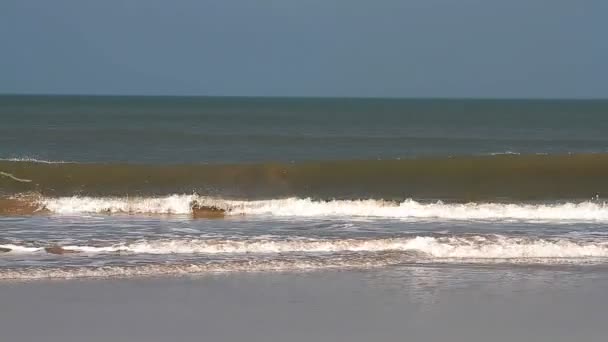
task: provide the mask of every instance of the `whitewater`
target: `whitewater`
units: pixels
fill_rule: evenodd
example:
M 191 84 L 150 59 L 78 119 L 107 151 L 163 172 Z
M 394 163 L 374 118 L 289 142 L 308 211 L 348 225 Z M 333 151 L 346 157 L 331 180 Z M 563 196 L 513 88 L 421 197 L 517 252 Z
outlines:
M 262 200 L 242 200 L 192 194 L 178 194 L 163 196 L 76 196 L 50 197 L 37 194 L 13 196 L 7 205 L 24 204 L 36 209 L 29 214 L 0 217 L 0 280 L 17 281 L 48 279 L 179 276 L 229 272 L 291 272 L 398 267 L 472 266 L 523 265 L 538 267 L 601 267 L 608 264 L 608 205 L 600 200 L 529 203 L 476 202 L 462 203 L 412 199 L 393 201 L 372 199 L 326 200 L 293 197 Z M 196 210 L 212 210 L 222 213 L 211 218 L 195 216 Z
M 225 215 L 272 216 L 282 217 L 387 218 L 419 219 L 476 220 L 496 220 L 559 221 L 563 220 L 578 221 L 594 221 L 603 222 L 608 221 L 608 206 L 605 202 L 595 201 L 535 204 L 517 203 L 465 203 L 423 202 L 410 199 L 400 202 L 369 199 L 357 200 L 335 200 L 323 201 L 306 198 L 292 198 L 248 201 L 217 198 L 194 195 L 172 195 L 160 197 L 96 197 L 78 196 L 51 198 L 42 198 L 35 200 L 40 208 L 57 214 L 72 215 L 87 213 L 165 214 L 190 214 L 196 207 L 211 207 L 225 211 Z
M 499 235 L 486 236 L 473 235 L 469 236 L 432 237 L 422 236 L 403 238 L 375 239 L 318 239 L 304 238 L 281 239 L 277 237 L 270 239 L 268 237 L 245 240 L 223 239 L 176 239 L 113 244 L 105 246 L 64 245 L 65 250 L 87 254 L 114 253 L 141 254 L 245 254 L 314 253 L 415 251 L 434 258 L 492 259 L 557 258 L 608 257 L 608 241 L 577 241 L 569 239 L 551 239 L 511 237 Z M 23 254 L 44 252 L 44 248 L 15 244 L 0 244 L 0 248 L 8 249 L 8 253 Z

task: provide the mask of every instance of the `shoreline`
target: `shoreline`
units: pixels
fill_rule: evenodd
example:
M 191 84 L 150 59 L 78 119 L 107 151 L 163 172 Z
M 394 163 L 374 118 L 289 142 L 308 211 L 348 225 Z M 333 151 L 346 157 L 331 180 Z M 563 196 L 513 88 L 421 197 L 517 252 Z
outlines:
M 256 274 L 240 273 L 173 278 L 86 280 L 60 282 L 52 281 L 13 284 L 0 282 L 0 329 L 2 338 L 14 342 L 29 341 L 43 339 L 48 342 L 105 341 L 252 341 L 401 341 L 405 338 L 418 341 L 525 341 L 602 341 L 608 330 L 603 316 L 608 300 L 604 294 L 608 287 L 608 273 L 565 271 L 560 272 L 529 269 L 484 270 L 480 269 L 427 269 L 415 268 L 403 269 L 330 272 Z

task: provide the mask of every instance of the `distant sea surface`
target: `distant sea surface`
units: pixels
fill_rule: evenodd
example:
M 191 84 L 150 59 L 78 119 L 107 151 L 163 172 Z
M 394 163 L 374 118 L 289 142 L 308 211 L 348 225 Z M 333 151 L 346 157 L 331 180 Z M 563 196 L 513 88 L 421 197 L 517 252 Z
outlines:
M 421 157 L 480 156 L 499 154 L 542 154 L 603 153 L 608 151 L 608 100 L 587 101 L 553 100 L 341 99 L 178 97 L 1 96 L 0 101 L 0 155 L 4 158 L 28 158 L 42 160 L 99 163 L 196 164 L 201 163 L 292 162 L 328 160 L 386 160 Z
M 81 96 L 0 96 L 0 279 L 8 280 L 97 277 L 126 277 L 199 274 L 240 271 L 257 272 L 418 267 L 459 265 L 517 267 L 522 265 L 582 272 L 601 272 L 608 263 L 608 208 L 603 198 L 608 195 L 608 100 L 361 99 L 319 98 L 138 97 Z

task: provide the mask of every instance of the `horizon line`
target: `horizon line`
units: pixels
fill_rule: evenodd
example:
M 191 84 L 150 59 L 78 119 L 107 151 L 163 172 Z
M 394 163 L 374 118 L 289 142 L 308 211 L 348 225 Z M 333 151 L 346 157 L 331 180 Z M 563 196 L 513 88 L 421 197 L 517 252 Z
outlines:
M 188 98 L 231 98 L 254 99 L 266 98 L 269 99 L 358 99 L 381 100 L 538 100 L 555 101 L 559 100 L 564 101 L 601 101 L 608 100 L 608 97 L 516 97 L 482 96 L 478 97 L 468 96 L 375 96 L 341 96 L 319 95 L 251 95 L 173 95 L 169 94 L 163 95 L 141 94 L 114 94 L 110 93 L 98 94 L 76 93 L 0 93 L 0 97 L 14 96 L 33 97 L 37 96 L 42 97 L 143 97 Z

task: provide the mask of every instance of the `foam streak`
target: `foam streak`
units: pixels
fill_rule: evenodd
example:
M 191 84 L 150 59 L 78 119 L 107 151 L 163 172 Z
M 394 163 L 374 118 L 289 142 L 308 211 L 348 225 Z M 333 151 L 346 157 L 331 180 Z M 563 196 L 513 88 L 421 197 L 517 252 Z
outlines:
M 608 241 L 588 241 L 584 240 L 525 238 L 496 235 L 476 235 L 468 236 L 432 237 L 426 236 L 380 239 L 305 239 L 301 238 L 283 239 L 259 239 L 255 238 L 246 240 L 216 239 L 205 239 L 140 241 L 128 244 L 123 243 L 106 246 L 68 245 L 62 246 L 67 250 L 93 254 L 100 253 L 157 254 L 271 254 L 294 253 L 387 252 L 389 251 L 417 252 L 432 258 L 489 259 L 568 258 L 608 257 Z M 25 247 L 14 244 L 0 246 L 11 249 L 15 253 L 43 253 L 45 248 Z

